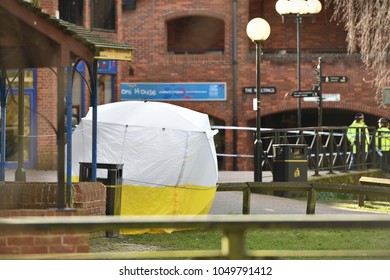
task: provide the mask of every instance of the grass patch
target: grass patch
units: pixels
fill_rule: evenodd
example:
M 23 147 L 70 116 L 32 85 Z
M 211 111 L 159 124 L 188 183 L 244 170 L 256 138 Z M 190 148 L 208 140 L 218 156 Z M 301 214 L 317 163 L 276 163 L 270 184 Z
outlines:
M 358 205 L 358 201 L 356 200 L 335 200 L 333 201 L 319 201 L 319 202 L 337 207 L 351 209 L 366 211 L 369 211 L 381 213 L 390 213 L 390 202 L 378 201 L 365 201 L 364 206 L 360 207 Z
M 219 249 L 221 246 L 221 239 L 223 235 L 221 232 L 217 231 L 188 230 L 189 231 L 180 231 L 174 232 L 170 234 L 147 234 L 127 236 L 131 241 L 138 244 L 151 245 L 161 247 L 165 249 L 176 250 L 210 250 Z
M 301 230 L 293 229 L 289 230 L 271 229 L 255 230 L 246 232 L 247 249 L 252 250 L 390 250 L 390 235 L 387 229 L 374 230 L 356 229 L 333 230 L 325 229 L 317 230 L 319 229 Z M 105 239 L 114 248 L 113 244 L 118 243 L 119 247 L 126 247 L 126 244 L 133 244 L 142 245 L 155 250 L 216 250 L 221 248 L 221 239 L 223 236 L 222 232 L 216 231 L 190 230 L 186 231 L 180 231 L 169 234 L 149 234 L 120 236 L 119 238 Z M 99 251 L 96 247 L 91 249 L 97 253 Z M 108 247 L 105 247 L 106 252 Z
M 304 250 L 337 249 L 390 249 L 390 235 L 388 230 L 312 230 L 299 230 L 295 229 L 289 230 L 268 229 L 264 230 L 255 230 L 247 232 L 247 248 L 253 250 L 269 249 L 282 250 Z M 140 244 L 145 244 L 179 250 L 202 249 L 216 249 L 220 248 L 222 233 L 215 231 L 206 231 L 195 230 L 189 231 L 175 232 L 171 234 L 148 234 L 128 236 L 126 237 L 133 242 Z
M 317 195 L 317 201 L 319 201 L 332 202 L 341 200 L 344 201 L 351 201 L 355 200 L 356 195 L 349 194 L 345 193 L 325 192 L 318 192 Z
M 357 250 L 355 249 L 365 250 L 390 249 L 390 236 L 387 230 L 325 230 L 290 230 L 286 231 L 276 230 L 267 230 L 250 232 L 247 237 L 249 249 L 299 250 Z

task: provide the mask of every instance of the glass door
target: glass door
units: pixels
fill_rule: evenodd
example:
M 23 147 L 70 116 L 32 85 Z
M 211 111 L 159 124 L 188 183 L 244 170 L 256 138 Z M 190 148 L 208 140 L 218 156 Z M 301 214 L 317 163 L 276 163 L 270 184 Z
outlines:
M 37 142 L 36 130 L 36 107 L 35 70 L 24 70 L 25 79 L 24 88 L 25 86 L 24 95 L 24 130 L 23 135 L 19 136 L 18 133 L 18 115 L 19 109 L 18 86 L 18 70 L 11 70 L 7 71 L 8 81 L 12 83 L 12 92 L 7 91 L 6 124 L 6 160 L 8 168 L 16 168 L 18 159 L 18 141 L 19 137 L 23 137 L 24 145 L 24 166 L 27 168 L 32 168 L 35 166 L 37 155 L 36 146 L 37 148 L 36 140 Z

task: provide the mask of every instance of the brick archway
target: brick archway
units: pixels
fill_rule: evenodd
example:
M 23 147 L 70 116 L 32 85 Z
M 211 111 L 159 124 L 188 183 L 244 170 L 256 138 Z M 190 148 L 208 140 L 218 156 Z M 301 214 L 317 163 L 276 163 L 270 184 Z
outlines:
M 347 102 L 331 102 L 323 103 L 323 109 L 338 109 L 346 111 L 359 112 L 379 117 L 385 117 L 389 118 L 390 114 L 388 110 L 384 108 L 370 106 L 362 103 L 360 100 L 355 100 L 357 101 L 353 103 Z M 297 105 L 293 103 L 285 103 L 287 104 L 279 105 L 269 106 L 265 108 L 262 108 L 262 116 L 264 116 L 297 110 Z M 312 106 L 302 106 L 302 110 L 317 108 L 317 106 Z
M 224 21 L 226 20 L 226 15 L 216 12 L 208 10 L 201 10 L 192 9 L 188 10 L 183 10 L 171 12 L 165 13 L 167 14 L 162 15 L 164 22 L 167 21 L 177 18 L 196 15 L 197 16 L 201 16 L 212 17 L 220 19 Z

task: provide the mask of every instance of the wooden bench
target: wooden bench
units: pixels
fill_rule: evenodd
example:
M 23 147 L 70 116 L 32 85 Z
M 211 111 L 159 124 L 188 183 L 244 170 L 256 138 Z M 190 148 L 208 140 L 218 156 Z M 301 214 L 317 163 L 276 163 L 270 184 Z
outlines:
M 390 179 L 380 178 L 372 177 L 368 177 L 362 176 L 359 181 L 360 184 L 365 185 L 366 185 L 385 186 L 390 187 Z
M 369 187 L 370 189 L 373 187 L 389 187 L 390 189 L 390 179 L 381 178 L 371 177 L 362 176 L 359 180 L 359 184 L 363 186 Z M 366 199 L 366 195 L 359 195 L 359 206 L 364 206 L 364 202 Z

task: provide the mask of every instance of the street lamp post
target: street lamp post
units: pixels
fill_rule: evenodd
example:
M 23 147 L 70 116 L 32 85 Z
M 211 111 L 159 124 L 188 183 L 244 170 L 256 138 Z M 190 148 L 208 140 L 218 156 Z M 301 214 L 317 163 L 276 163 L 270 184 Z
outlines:
M 322 3 L 318 0 L 278 0 L 275 6 L 276 10 L 282 17 L 283 24 L 285 17 L 290 17 L 294 18 L 296 23 L 297 37 L 297 91 L 301 91 L 301 53 L 300 40 L 301 42 L 300 33 L 300 25 L 303 21 L 303 17 L 312 17 L 313 21 L 315 19 L 315 15 L 319 13 L 322 8 Z M 298 106 L 297 123 L 298 127 L 302 127 L 301 106 L 301 99 L 299 96 L 298 101 Z
M 319 82 L 318 89 L 319 102 L 318 105 L 318 127 L 321 127 L 322 125 L 323 107 L 322 87 L 322 79 L 321 81 L 322 75 L 322 59 L 320 56 L 318 59 L 318 64 L 316 69 L 316 73 L 319 79 L 318 84 Z
M 261 18 L 254 18 L 247 24 L 246 31 L 248 36 L 256 45 L 256 135 L 254 143 L 254 182 L 262 182 L 262 164 L 263 150 L 261 138 L 261 106 L 260 93 L 261 89 L 260 82 L 260 74 L 261 52 L 261 42 L 265 41 L 269 37 L 270 33 L 270 26 L 267 21 Z

